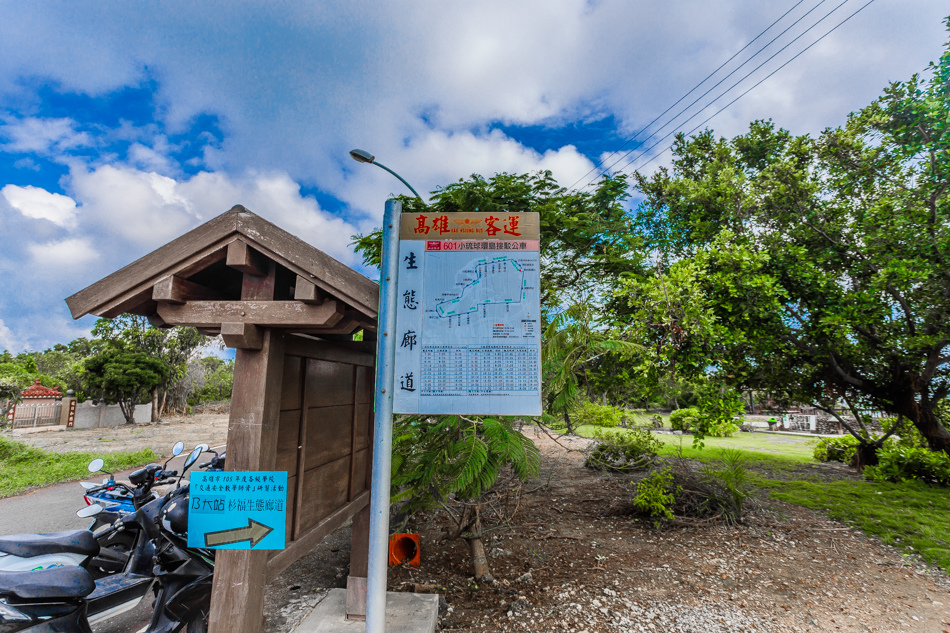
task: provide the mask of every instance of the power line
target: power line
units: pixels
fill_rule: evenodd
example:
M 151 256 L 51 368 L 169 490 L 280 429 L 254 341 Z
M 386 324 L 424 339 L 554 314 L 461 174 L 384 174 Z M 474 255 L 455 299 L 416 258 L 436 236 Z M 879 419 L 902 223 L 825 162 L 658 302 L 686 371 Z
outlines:
M 683 95 L 675 102 L 645 126 L 638 131 L 634 136 L 627 138 L 619 148 L 610 153 L 610 155 L 617 154 L 642 133 L 648 129 L 668 112 L 695 91 L 725 66 L 750 46 L 767 32 L 792 11 L 800 5 L 805 0 L 799 0 L 795 4 L 755 37 L 697 84 L 689 91 Z M 587 178 L 590 174 L 594 172 L 606 162 L 607 157 L 597 163 L 593 168 L 571 185 L 570 189 L 572 189 L 580 182 Z M 754 58 L 762 49 L 760 49 L 757 53 L 753 54 L 749 59 Z M 799 20 L 792 24 L 789 28 L 793 26 L 805 16 L 802 16 Z M 785 33 L 787 29 L 778 35 L 780 36 Z M 826 0 L 821 1 L 818 6 Z M 673 119 L 680 115 L 678 113 Z M 767 44 L 763 49 L 769 46 Z M 740 65 L 736 70 L 742 66 Z
M 821 0 L 819 2 L 782 31 L 750 57 L 685 107 L 680 110 L 674 117 L 647 137 L 644 142 L 657 135 L 660 131 L 674 122 L 678 117 L 686 112 L 692 107 L 756 57 L 783 35 L 827 1 Z M 843 0 L 839 5 L 783 47 L 729 88 L 714 99 L 711 103 L 730 91 L 750 75 L 807 33 L 849 0 Z M 626 158 L 638 148 L 632 148 L 606 168 L 598 177 L 601 177 Z M 698 112 L 688 119 L 684 123 L 699 115 L 708 105 L 701 108 Z M 593 185 L 596 181 L 588 183 L 587 187 Z
M 876 0 L 870 0 L 802 50 L 735 98 L 685 134 L 687 136 L 692 134 L 698 129 L 703 126 L 733 104 L 757 87 L 822 40 L 834 31 L 875 1 Z M 641 157 L 668 138 L 673 132 L 663 138 L 642 153 L 641 155 L 629 162 L 627 166 L 632 165 L 634 161 Z M 644 167 L 652 162 L 672 148 L 672 144 L 660 152 L 656 154 L 640 167 Z M 832 12 L 838 8 L 837 6 Z

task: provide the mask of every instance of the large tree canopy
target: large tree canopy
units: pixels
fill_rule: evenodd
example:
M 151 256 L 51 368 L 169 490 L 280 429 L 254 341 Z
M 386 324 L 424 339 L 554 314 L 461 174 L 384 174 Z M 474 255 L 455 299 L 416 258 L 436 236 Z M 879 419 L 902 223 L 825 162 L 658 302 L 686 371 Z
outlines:
M 604 178 L 593 192 L 571 192 L 559 186 L 549 171 L 517 175 L 502 173 L 486 179 L 479 174 L 433 191 L 429 204 L 407 196 L 400 196 L 404 213 L 433 212 L 491 212 L 496 213 L 539 212 L 541 225 L 542 309 L 559 311 L 561 307 L 593 297 L 608 301 L 613 297 L 613 289 L 618 280 L 641 267 L 641 244 L 623 203 L 628 197 L 626 178 Z M 379 230 L 365 236 L 354 236 L 357 251 L 361 252 L 367 265 L 379 266 L 381 254 L 381 234 Z
M 950 48 L 932 69 L 933 78 L 892 84 L 878 101 L 851 117 L 843 127 L 827 130 L 817 138 L 796 137 L 763 121 L 753 123 L 749 132 L 732 140 L 718 139 L 710 132 L 676 140 L 673 165 L 650 176 L 637 175 L 637 187 L 646 197 L 638 212 L 638 226 L 659 261 L 656 274 L 629 281 L 626 290 L 637 331 L 657 349 L 657 359 L 706 373 L 713 368 L 745 388 L 766 388 L 795 400 L 828 408 L 843 397 L 853 409 L 874 408 L 904 416 L 915 424 L 934 449 L 950 452 L 950 435 L 934 412 L 950 390 L 950 160 Z

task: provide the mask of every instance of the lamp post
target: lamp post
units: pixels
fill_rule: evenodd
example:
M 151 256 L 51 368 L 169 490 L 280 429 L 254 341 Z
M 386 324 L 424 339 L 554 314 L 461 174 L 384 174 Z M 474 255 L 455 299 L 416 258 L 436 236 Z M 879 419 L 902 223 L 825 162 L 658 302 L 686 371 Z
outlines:
M 411 185 L 398 174 L 391 169 L 376 161 L 374 156 L 365 150 L 353 149 L 349 153 L 352 158 L 358 162 L 364 163 L 373 164 L 385 170 L 394 176 L 408 188 L 413 192 L 414 196 L 422 200 L 421 196 L 416 191 Z
M 399 221 L 402 204 L 396 200 L 387 200 L 383 219 L 381 268 L 376 367 L 374 429 L 370 499 L 370 514 L 366 600 L 366 633 L 385 633 L 391 474 L 393 396 L 397 298 L 396 280 L 398 269 Z M 422 198 L 403 178 L 387 167 L 375 161 L 374 156 L 362 150 L 354 149 L 349 153 L 357 162 L 374 164 L 391 173 L 410 189 L 417 198 Z

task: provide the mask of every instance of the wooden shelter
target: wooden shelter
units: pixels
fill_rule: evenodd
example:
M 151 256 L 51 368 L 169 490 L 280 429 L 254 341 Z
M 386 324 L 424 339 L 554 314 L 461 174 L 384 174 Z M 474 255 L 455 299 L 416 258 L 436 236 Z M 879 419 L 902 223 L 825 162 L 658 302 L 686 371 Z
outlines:
M 348 520 L 354 518 L 347 610 L 352 617 L 364 615 L 367 556 L 378 284 L 238 205 L 226 212 L 66 299 L 74 319 L 89 314 L 110 318 L 125 313 L 147 316 L 155 326 L 194 326 L 207 335 L 221 334 L 227 346 L 237 348 L 227 447 L 227 471 L 287 471 L 288 477 L 286 548 L 280 551 L 226 550 L 217 551 L 209 630 L 213 633 L 249 633 L 261 630 L 264 585 Z M 357 330 L 365 333 L 361 342 L 352 341 Z

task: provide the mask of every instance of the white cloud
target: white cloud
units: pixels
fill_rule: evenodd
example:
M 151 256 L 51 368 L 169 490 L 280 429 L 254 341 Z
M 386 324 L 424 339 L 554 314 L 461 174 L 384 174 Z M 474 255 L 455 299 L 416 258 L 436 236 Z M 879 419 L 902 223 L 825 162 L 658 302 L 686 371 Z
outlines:
M 2 319 L 0 319 L 0 350 L 7 350 L 16 353 L 23 350 L 23 344 L 18 340 L 10 329 L 10 328 L 5 325 Z
M 71 174 L 70 186 L 81 206 L 82 221 L 96 223 L 99 230 L 139 245 L 157 246 L 174 238 L 195 224 L 196 217 L 190 208 L 189 201 L 178 194 L 176 190 L 178 182 L 155 172 L 147 172 L 124 166 L 105 165 L 89 171 L 79 167 Z
M 35 153 L 41 155 L 56 154 L 79 147 L 86 147 L 93 143 L 88 133 L 76 131 L 76 122 L 67 118 L 39 118 L 29 117 L 21 119 L 6 117 L 3 126 L 0 126 L 0 135 L 10 140 L 0 146 L 4 151 L 23 153 Z
M 356 229 L 353 224 L 339 217 L 334 216 L 321 209 L 314 198 L 301 196 L 300 186 L 285 173 L 280 172 L 262 173 L 250 173 L 235 179 L 219 172 L 203 172 L 178 186 L 177 192 L 190 201 L 192 208 L 200 210 L 201 220 L 207 220 L 227 210 L 236 204 L 240 204 L 337 259 L 352 263 L 355 259 L 348 244 Z
M 76 276 L 82 274 L 83 267 L 99 258 L 100 254 L 88 238 L 77 237 L 39 244 L 28 244 L 27 249 L 33 260 L 33 265 L 46 270 L 57 270 L 63 275 Z
M 72 198 L 56 193 L 51 193 L 41 188 L 28 185 L 24 187 L 9 184 L 1 188 L 0 192 L 11 207 L 17 210 L 26 217 L 37 219 L 44 219 L 63 227 L 69 227 L 75 225 L 76 203 Z
M 237 177 L 218 172 L 202 172 L 190 178 L 178 179 L 126 166 L 105 165 L 91 170 L 78 168 L 70 175 L 69 187 L 80 204 L 81 228 L 104 246 L 107 240 L 110 250 L 129 253 L 128 258 L 140 256 L 238 204 L 243 205 L 338 259 L 353 260 L 348 243 L 355 230 L 354 225 L 321 209 L 314 198 L 301 196 L 300 186 L 284 172 L 250 173 Z
M 221 147 L 208 150 L 206 167 L 240 174 L 249 169 L 284 171 L 297 181 L 324 187 L 339 177 L 346 150 L 358 145 L 386 156 L 396 169 L 407 164 L 412 147 L 434 130 L 448 135 L 478 129 L 498 121 L 531 125 L 569 123 L 593 114 L 613 115 L 624 133 L 642 126 L 760 32 L 785 9 L 772 3 L 744 0 L 713 3 L 697 0 L 660 4 L 643 0 L 551 0 L 542 4 L 493 0 L 465 4 L 429 0 L 403 5 L 379 2 L 369 7 L 348 3 L 254 4 L 234 1 L 225 13 L 203 3 L 97 8 L 70 4 L 51 11 L 41 2 L 0 9 L 0 93 L 18 91 L 16 79 L 24 74 L 51 78 L 66 90 L 95 94 L 139 82 L 146 72 L 159 83 L 157 115 L 172 127 L 185 126 L 199 113 L 217 114 L 227 135 Z M 812 132 L 843 122 L 846 114 L 875 98 L 889 80 L 906 78 L 940 55 L 945 1 L 916 0 L 911 11 L 900 4 L 873 4 L 794 63 L 711 123 L 721 134 L 738 134 L 753 118 L 768 117 L 797 132 Z M 776 60 L 781 62 L 851 11 L 846 7 Z M 141 169 L 171 174 L 144 155 L 134 159 Z M 819 11 L 790 32 L 786 40 L 823 12 Z M 805 4 L 792 13 L 783 26 L 806 10 Z

